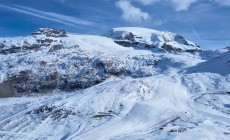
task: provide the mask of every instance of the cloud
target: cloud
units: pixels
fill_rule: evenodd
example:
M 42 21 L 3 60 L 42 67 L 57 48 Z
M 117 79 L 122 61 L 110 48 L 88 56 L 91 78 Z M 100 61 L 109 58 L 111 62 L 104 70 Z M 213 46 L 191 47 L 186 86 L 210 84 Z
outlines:
M 230 6 L 230 0 L 214 0 L 215 2 L 223 6 Z
M 88 26 L 96 26 L 96 23 L 90 21 L 84 20 L 74 17 L 60 14 L 51 12 L 42 11 L 35 9 L 30 8 L 22 6 L 15 6 L 17 5 L 12 6 L 2 5 L 0 3 L 0 7 L 2 7 L 15 11 L 29 15 L 44 19 L 58 23 L 63 24 L 69 26 L 73 26 L 73 27 L 77 25 Z
M 199 0 L 129 0 L 131 1 L 135 1 L 139 2 L 144 5 L 146 6 L 148 5 L 152 5 L 158 2 L 162 2 L 171 4 L 175 11 L 179 11 L 188 10 L 190 6 L 194 3 L 198 1 Z M 226 0 L 224 1 L 228 1 L 230 0 Z
M 125 0 L 120 0 L 116 2 L 116 6 L 120 8 L 122 11 L 123 12 L 122 17 L 125 20 L 131 22 L 135 22 L 142 23 L 142 22 L 147 20 L 150 19 L 150 15 L 148 13 L 144 12 L 140 9 L 132 5 L 129 1 Z
M 196 0 L 171 0 L 171 1 L 173 4 L 176 11 L 188 10 L 191 5 L 196 2 L 198 1 Z
M 158 2 L 162 2 L 171 4 L 175 11 L 179 11 L 188 10 L 192 4 L 193 4 L 199 1 L 197 0 L 129 0 L 131 1 L 135 1 L 139 2 L 145 6 L 156 4 Z M 230 6 L 230 0 L 208 0 L 206 1 L 218 3 L 219 5 L 226 6 Z
M 134 0 L 137 1 L 143 4 L 144 5 L 150 5 L 154 3 L 161 1 L 159 0 Z

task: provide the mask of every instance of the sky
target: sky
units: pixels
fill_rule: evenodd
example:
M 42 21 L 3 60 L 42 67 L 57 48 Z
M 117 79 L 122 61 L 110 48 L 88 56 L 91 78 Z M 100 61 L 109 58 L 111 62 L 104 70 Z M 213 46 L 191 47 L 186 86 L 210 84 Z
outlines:
M 222 48 L 230 45 L 230 0 L 0 0 L 0 37 L 4 37 L 25 36 L 29 35 L 38 28 L 47 26 L 66 30 L 68 32 L 83 34 L 91 34 L 100 35 L 115 27 L 142 27 L 172 32 L 177 33 L 198 44 L 205 49 L 211 49 Z

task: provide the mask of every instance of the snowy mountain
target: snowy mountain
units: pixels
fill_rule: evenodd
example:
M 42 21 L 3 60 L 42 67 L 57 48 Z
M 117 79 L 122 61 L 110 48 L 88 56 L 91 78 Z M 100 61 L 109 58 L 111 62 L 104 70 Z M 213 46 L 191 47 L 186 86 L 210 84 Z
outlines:
M 203 50 L 196 44 L 190 41 L 186 40 L 183 36 L 173 33 L 164 31 L 160 31 L 149 29 L 144 28 L 128 27 L 124 27 L 122 28 L 116 28 L 112 29 L 109 33 L 105 34 L 109 37 L 114 39 L 117 44 L 127 47 L 133 47 L 136 49 L 142 49 L 144 48 L 149 49 L 154 51 L 155 50 L 167 52 L 199 52 Z
M 230 103 L 230 56 L 228 48 L 211 51 L 203 50 L 196 44 L 175 33 L 142 28 L 130 27 L 115 28 L 102 36 L 88 35 L 75 35 L 62 30 L 46 27 L 37 30 L 28 37 L 0 38 L 0 98 L 0 139 L 58 139 L 62 140 L 79 139 L 164 139 L 229 139 L 230 133 Z

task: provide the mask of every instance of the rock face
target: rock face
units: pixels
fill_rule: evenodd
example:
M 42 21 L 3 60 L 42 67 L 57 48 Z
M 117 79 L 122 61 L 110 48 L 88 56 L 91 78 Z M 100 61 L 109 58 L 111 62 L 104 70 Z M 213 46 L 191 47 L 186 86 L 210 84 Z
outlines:
M 1 83 L 0 86 L 0 98 L 9 97 L 14 96 L 14 92 L 12 86 L 11 88 L 12 84 L 9 82 L 11 81 L 5 81 Z
M 67 37 L 66 31 L 59 29 L 44 27 L 46 28 L 40 28 L 36 31 L 31 34 L 33 35 L 45 35 L 47 37 Z
M 17 41 L 16 40 L 20 39 L 18 38 L 9 38 L 1 40 L 0 45 L 0 54 L 5 54 L 3 55 L 9 54 L 21 52 L 25 52 L 31 50 L 39 51 L 42 46 L 46 46 L 46 47 L 51 45 L 51 43 L 53 43 L 57 41 L 55 38 L 67 37 L 66 31 L 58 29 L 50 28 L 39 28 L 38 30 L 31 34 L 34 36 L 29 36 L 25 38 L 20 38 L 22 40 L 21 42 Z M 60 49 L 61 45 L 60 44 L 56 44 L 53 48 L 55 50 Z
M 157 60 L 153 57 L 153 62 L 145 64 L 144 60 L 143 61 L 143 66 L 142 63 L 138 64 L 140 60 L 134 57 L 132 57 L 122 60 L 117 57 L 106 57 L 96 58 L 95 56 L 91 57 L 90 55 L 85 54 L 84 50 L 82 53 L 70 54 L 65 56 L 61 55 L 58 57 L 64 57 L 63 60 L 57 60 L 53 61 L 45 60 L 41 60 L 34 58 L 31 58 L 35 60 L 29 60 L 29 58 L 21 58 L 14 63 L 9 63 L 9 65 L 13 65 L 18 62 L 18 65 L 14 66 L 7 66 L 10 71 L 6 73 L 7 80 L 0 84 L 0 90 L 9 89 L 6 91 L 14 92 L 14 94 L 18 95 L 30 93 L 45 93 L 54 90 L 58 89 L 63 91 L 67 91 L 77 89 L 82 89 L 87 88 L 102 82 L 112 76 L 119 77 L 126 76 L 135 77 L 141 77 L 151 75 L 151 73 L 144 72 L 152 68 L 157 64 Z M 23 65 L 28 66 L 21 70 L 19 65 Z M 134 67 L 130 67 L 131 63 L 139 65 Z M 142 59 L 147 59 L 145 55 Z M 25 59 L 21 61 L 20 59 Z M 140 68 L 142 64 L 142 68 Z
M 116 43 L 125 47 L 133 47 L 136 49 L 151 49 L 152 51 L 156 51 L 156 50 L 160 51 L 171 52 L 169 53 L 176 52 L 199 52 L 203 50 L 199 47 L 199 46 L 192 42 L 185 39 L 183 36 L 176 34 L 173 33 L 160 31 L 142 28 L 126 27 L 124 28 L 116 28 L 112 29 L 109 33 L 106 34 L 106 36 L 113 38 L 115 43 Z

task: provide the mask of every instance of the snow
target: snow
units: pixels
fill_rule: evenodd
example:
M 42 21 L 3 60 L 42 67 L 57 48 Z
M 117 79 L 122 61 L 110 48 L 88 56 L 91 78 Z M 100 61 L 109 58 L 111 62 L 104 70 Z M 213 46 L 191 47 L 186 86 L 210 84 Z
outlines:
M 197 72 L 206 72 L 217 73 L 221 75 L 225 75 L 229 74 L 230 68 L 230 51 L 226 52 L 225 52 L 220 55 L 209 60 L 199 64 L 195 66 L 188 69 L 188 72 L 192 72 L 190 71 Z
M 60 75 L 68 74 L 69 78 L 73 80 L 77 79 L 76 75 L 83 73 L 88 69 L 92 69 L 96 71 L 95 75 L 86 74 L 84 80 L 88 80 L 94 76 L 98 78 L 103 72 L 95 68 L 95 61 L 111 63 L 106 70 L 115 71 L 122 69 L 128 72 L 121 75 L 114 75 L 107 77 L 102 81 L 85 89 L 77 89 L 69 91 L 63 91 L 58 88 L 43 94 L 39 93 L 30 93 L 20 97 L 0 98 L 0 139 L 6 140 L 11 139 L 59 139 L 64 140 L 95 139 L 118 139 L 122 140 L 131 139 L 222 139 L 228 140 L 230 134 L 229 113 L 230 69 L 228 62 L 230 59 L 229 51 L 224 50 L 208 51 L 195 53 L 181 52 L 174 53 L 156 52 L 146 49 L 136 49 L 132 47 L 124 47 L 115 43 L 113 38 L 130 32 L 142 38 L 136 38 L 137 40 L 155 44 L 164 41 L 164 38 L 172 41 L 169 43 L 176 43 L 177 48 L 189 49 L 188 46 L 181 44 L 181 40 L 174 41 L 176 34 L 168 32 L 164 32 L 148 29 L 133 27 L 113 28 L 114 36 L 77 35 L 69 33 L 67 37 L 48 37 L 41 35 L 11 38 L 0 38 L 0 45 L 1 49 L 9 49 L 13 46 L 18 46 L 22 47 L 26 44 L 35 44 L 36 40 L 53 39 L 51 44 L 42 46 L 37 50 L 28 50 L 20 51 L 8 54 L 0 54 L 0 89 L 4 82 L 13 74 L 20 74 L 21 71 L 30 70 L 34 73 L 38 73 L 37 77 L 51 73 L 56 72 Z M 63 48 L 51 51 L 52 47 L 61 43 Z M 43 68 L 40 63 L 43 61 L 47 63 Z M 189 44 L 194 44 L 188 40 Z

